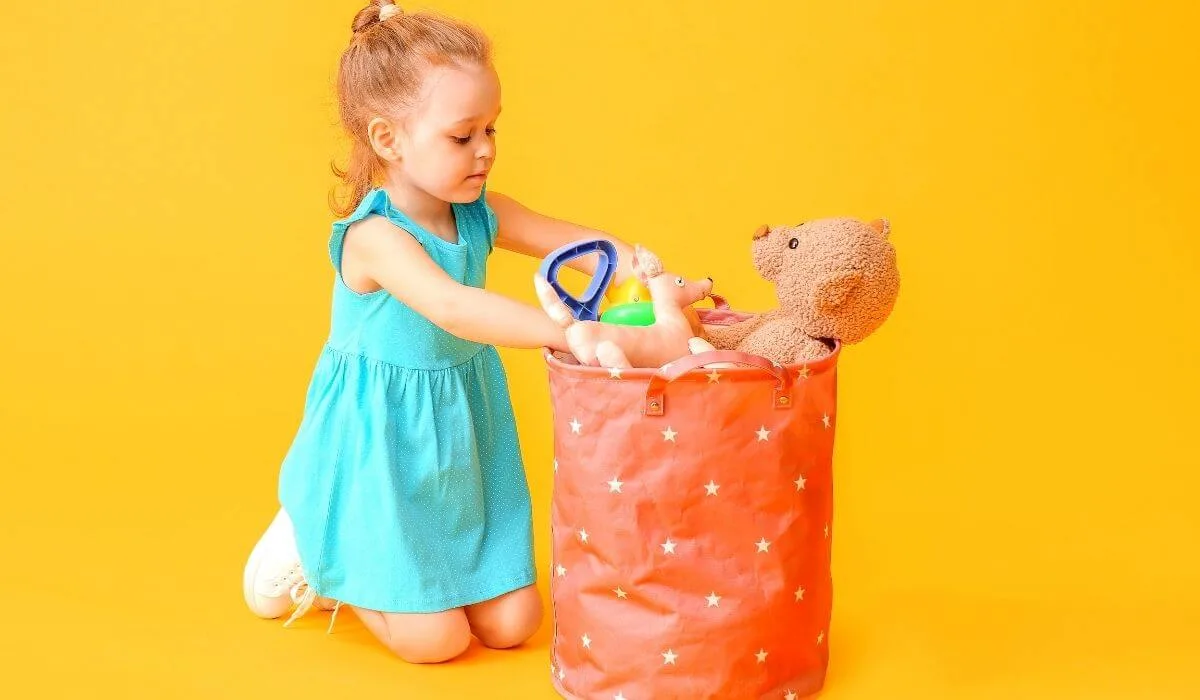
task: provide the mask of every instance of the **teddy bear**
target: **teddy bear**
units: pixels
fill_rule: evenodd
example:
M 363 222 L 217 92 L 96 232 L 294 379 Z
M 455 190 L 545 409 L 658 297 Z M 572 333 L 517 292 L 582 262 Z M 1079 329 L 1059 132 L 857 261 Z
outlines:
M 886 218 L 865 222 L 848 217 L 818 218 L 793 226 L 761 226 L 754 232 L 751 248 L 754 268 L 765 280 L 774 283 L 779 307 L 729 325 L 703 325 L 703 342 L 692 342 L 692 352 L 710 347 L 756 354 L 781 364 L 804 363 L 831 353 L 833 340 L 846 344 L 858 343 L 879 328 L 890 315 L 897 300 L 900 281 L 896 252 L 890 240 L 890 226 Z
M 551 318 L 566 330 L 567 345 L 580 364 L 610 367 L 659 367 L 689 353 L 689 342 L 701 329 L 692 305 L 710 296 L 713 289 L 713 279 L 690 280 L 667 271 L 658 256 L 640 245 L 635 245 L 632 266 L 639 284 L 649 291 L 655 320 L 649 325 L 626 325 L 593 321 L 577 321 L 546 280 L 539 275 L 535 276 L 535 288 L 542 307 Z

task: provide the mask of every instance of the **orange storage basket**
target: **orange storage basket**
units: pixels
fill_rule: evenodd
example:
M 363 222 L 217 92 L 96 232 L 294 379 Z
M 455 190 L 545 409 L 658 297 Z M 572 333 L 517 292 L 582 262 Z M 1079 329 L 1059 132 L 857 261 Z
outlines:
M 617 370 L 580 366 L 546 354 L 554 421 L 555 479 L 552 502 L 551 598 L 555 633 L 551 661 L 552 682 L 562 697 L 580 700 L 659 700 L 707 698 L 800 700 L 822 689 L 828 661 L 832 590 L 830 560 L 832 505 L 832 461 L 836 416 L 836 371 L 840 345 L 826 357 L 804 365 L 780 366 L 760 357 L 725 350 L 684 358 L 657 370 Z M 746 315 L 721 309 L 699 311 L 705 324 L 732 322 Z M 737 367 L 711 367 L 732 361 Z

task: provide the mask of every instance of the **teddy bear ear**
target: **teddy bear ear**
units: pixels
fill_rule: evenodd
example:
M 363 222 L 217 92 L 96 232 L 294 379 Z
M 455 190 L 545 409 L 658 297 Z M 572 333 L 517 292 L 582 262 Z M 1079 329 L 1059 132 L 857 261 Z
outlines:
M 756 240 L 760 239 L 770 234 L 771 230 L 771 226 L 764 224 L 758 227 L 753 234 L 753 239 Z
M 860 271 L 838 273 L 826 279 L 819 284 L 815 298 L 818 312 L 823 315 L 834 315 L 851 298 L 862 282 L 863 276 Z
M 880 218 L 869 222 L 869 226 L 884 237 L 886 238 L 890 236 L 890 222 L 885 218 Z

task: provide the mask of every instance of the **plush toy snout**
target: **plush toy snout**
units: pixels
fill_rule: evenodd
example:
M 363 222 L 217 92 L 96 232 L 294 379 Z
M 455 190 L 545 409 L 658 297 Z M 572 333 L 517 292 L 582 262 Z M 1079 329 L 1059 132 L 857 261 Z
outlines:
M 751 255 L 754 267 L 765 280 L 775 282 L 783 262 L 782 252 L 773 244 L 772 235 L 776 232 L 766 225 L 762 225 L 756 230 L 752 237 Z

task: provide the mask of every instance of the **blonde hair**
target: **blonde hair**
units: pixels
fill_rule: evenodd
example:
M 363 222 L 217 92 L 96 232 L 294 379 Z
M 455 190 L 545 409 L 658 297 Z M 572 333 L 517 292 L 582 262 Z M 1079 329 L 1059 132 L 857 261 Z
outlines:
M 383 164 L 367 141 L 367 126 L 374 117 L 388 113 L 393 106 L 410 104 L 421 86 L 424 72 L 428 67 L 454 64 L 491 66 L 492 51 L 489 39 L 477 28 L 461 21 L 425 12 L 408 14 L 388 0 L 374 0 L 357 13 L 351 25 L 353 35 L 340 60 L 337 82 L 340 121 L 352 141 L 346 169 L 333 167 L 348 195 L 340 204 L 335 189 L 330 195 L 330 206 L 339 217 L 348 215 L 382 176 Z

